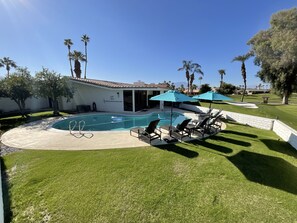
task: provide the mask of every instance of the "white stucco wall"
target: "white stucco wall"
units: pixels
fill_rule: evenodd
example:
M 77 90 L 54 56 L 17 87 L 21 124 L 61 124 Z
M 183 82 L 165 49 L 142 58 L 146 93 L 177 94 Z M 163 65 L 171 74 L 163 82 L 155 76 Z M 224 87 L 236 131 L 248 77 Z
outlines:
M 285 141 L 292 145 L 297 151 L 297 131 L 288 126 L 282 122 L 278 120 L 275 120 L 274 122 L 273 131 Z
M 33 110 L 37 110 L 50 107 L 49 106 L 49 104 L 48 99 L 42 98 L 34 98 L 34 97 L 26 100 L 26 108 L 29 109 Z M 6 98 L 0 97 L 0 110 L 2 110 L 4 112 L 14 111 L 19 109 L 18 105 L 12 100 L 8 98 Z
M 272 130 L 274 122 L 274 119 L 265 118 L 261 117 L 243 114 L 232 112 L 223 111 L 222 113 L 226 119 L 229 119 L 237 122 L 243 124 L 247 125 L 261 129 L 268 130 Z
M 73 83 L 75 90 L 76 88 L 73 99 L 71 99 L 71 101 L 67 103 L 65 99 L 63 99 L 63 103 L 61 103 L 60 108 L 60 109 L 67 110 L 76 110 L 76 106 L 79 105 L 90 105 L 92 110 L 92 105 L 94 101 L 96 103 L 97 111 L 124 112 L 123 101 L 123 91 L 121 90 L 106 89 L 97 87 L 96 86 L 79 84 Z

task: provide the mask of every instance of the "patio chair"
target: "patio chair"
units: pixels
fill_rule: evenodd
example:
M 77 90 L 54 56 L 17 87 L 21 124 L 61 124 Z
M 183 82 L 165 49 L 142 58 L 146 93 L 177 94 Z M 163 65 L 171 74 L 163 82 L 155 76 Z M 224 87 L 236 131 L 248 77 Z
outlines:
M 220 119 L 222 116 L 222 114 L 220 114 L 215 117 L 210 119 L 210 120 L 206 126 L 205 131 L 204 129 L 205 133 L 210 134 L 214 134 L 218 133 L 221 129 L 221 123 Z
M 180 115 L 173 121 L 172 126 L 173 127 L 175 127 L 179 124 L 181 123 L 186 119 L 185 116 Z M 163 125 L 165 126 L 160 126 L 160 129 L 164 129 L 168 131 L 169 133 L 170 129 L 171 126 L 170 125 Z
M 205 134 L 207 127 L 208 129 L 208 124 L 211 118 L 209 117 L 211 116 L 205 116 L 203 120 L 202 121 L 195 124 L 188 124 L 186 127 L 187 130 L 191 132 L 191 134 L 195 134 L 198 133 L 202 135 L 203 138 L 204 136 L 204 132 Z
M 186 127 L 189 123 L 192 120 L 190 119 L 186 119 L 179 124 L 176 127 L 172 127 L 171 132 L 171 136 L 177 139 L 181 140 L 185 137 L 191 137 L 191 133 Z
M 202 138 L 204 138 L 205 134 L 209 135 L 213 135 L 217 133 L 221 130 L 221 125 L 220 118 L 223 116 L 221 115 L 223 114 L 219 115 L 214 118 L 209 117 L 205 118 L 202 122 L 197 124 L 197 126 L 193 127 L 188 125 L 187 128 L 191 130 L 192 134 L 198 133 L 201 134 Z
M 215 112 L 210 114 L 211 117 L 214 118 L 215 118 L 221 114 L 222 110 L 221 108 L 220 110 L 219 110 Z
M 209 108 L 205 114 L 207 115 L 211 115 L 211 113 L 213 110 L 213 108 Z
M 130 129 L 130 135 L 132 135 L 132 133 L 137 133 L 138 140 L 139 139 L 144 141 L 148 141 L 151 145 L 151 141 L 152 141 L 159 138 L 161 141 L 161 131 L 158 129 L 157 128 L 158 122 L 159 124 L 160 119 L 158 119 L 150 122 L 148 126 L 144 128 L 140 127 L 137 127 Z

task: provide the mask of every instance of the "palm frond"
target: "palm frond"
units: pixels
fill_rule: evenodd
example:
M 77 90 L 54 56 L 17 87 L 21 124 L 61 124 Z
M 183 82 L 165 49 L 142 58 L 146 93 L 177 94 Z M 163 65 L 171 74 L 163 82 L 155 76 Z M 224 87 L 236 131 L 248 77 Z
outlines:
M 90 41 L 89 35 L 88 37 L 85 33 L 81 38 L 82 39 L 80 40 L 86 44 Z
M 64 39 L 64 45 L 68 46 L 68 47 L 73 45 L 72 40 L 70 39 Z

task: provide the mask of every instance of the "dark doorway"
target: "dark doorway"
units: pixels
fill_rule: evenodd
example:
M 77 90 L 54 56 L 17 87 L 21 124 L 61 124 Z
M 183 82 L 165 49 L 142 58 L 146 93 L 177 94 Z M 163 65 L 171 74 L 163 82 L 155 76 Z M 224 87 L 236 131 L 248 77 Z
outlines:
M 124 98 L 124 111 L 133 111 L 133 105 L 132 94 L 132 90 L 124 90 L 123 94 Z
M 135 111 L 137 111 L 147 108 L 147 91 L 140 90 L 136 90 L 135 93 Z
M 156 107 L 160 105 L 160 101 L 156 101 L 150 100 L 148 102 L 149 107 L 152 108 Z M 150 99 L 152 97 L 160 94 L 160 91 L 153 91 L 153 94 L 149 95 L 148 98 Z

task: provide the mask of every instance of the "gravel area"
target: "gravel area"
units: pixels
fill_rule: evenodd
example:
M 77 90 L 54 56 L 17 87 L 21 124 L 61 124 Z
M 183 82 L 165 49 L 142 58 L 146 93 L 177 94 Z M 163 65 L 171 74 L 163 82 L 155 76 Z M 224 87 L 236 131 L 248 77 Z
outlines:
M 21 151 L 23 150 L 17 148 L 9 147 L 5 145 L 0 142 L 0 156 L 2 157 L 8 154 Z

